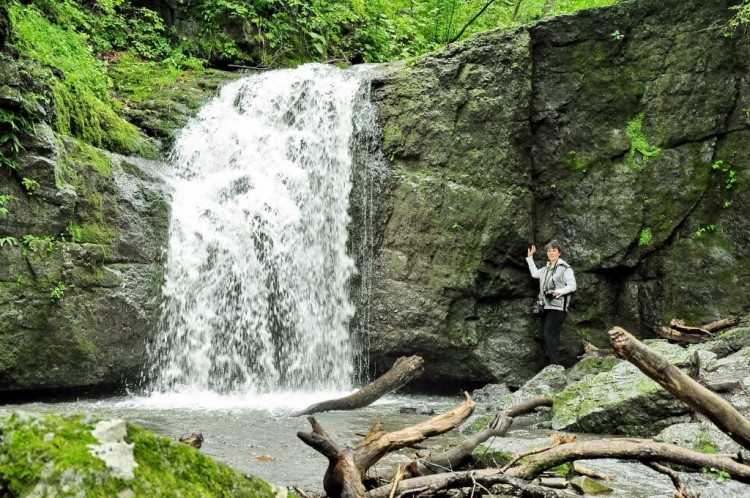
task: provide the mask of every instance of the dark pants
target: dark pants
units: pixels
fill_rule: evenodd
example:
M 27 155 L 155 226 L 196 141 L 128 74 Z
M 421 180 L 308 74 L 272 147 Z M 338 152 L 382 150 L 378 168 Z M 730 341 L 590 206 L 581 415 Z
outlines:
M 551 364 L 561 364 L 560 351 L 560 339 L 562 330 L 562 326 L 567 313 L 559 310 L 546 310 L 544 320 L 544 324 L 543 335 L 545 344 L 549 358 Z

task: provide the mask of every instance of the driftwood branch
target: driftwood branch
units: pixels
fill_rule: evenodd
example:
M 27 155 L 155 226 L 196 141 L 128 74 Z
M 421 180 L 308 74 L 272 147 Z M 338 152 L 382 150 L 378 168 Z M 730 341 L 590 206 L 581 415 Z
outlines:
M 714 332 L 723 328 L 737 325 L 741 322 L 739 317 L 731 317 L 719 320 L 705 324 L 699 327 L 710 332 Z
M 562 434 L 552 434 L 551 437 L 552 443 L 549 447 L 534 449 L 524 452 L 518 454 L 514 457 L 505 465 L 500 470 L 505 471 L 514 465 L 519 460 L 526 457 L 546 451 L 551 448 L 567 442 L 571 442 L 577 437 L 573 434 L 566 435 Z
M 670 444 L 641 439 L 602 439 L 594 441 L 567 443 L 552 447 L 541 453 L 531 456 L 523 464 L 505 471 L 508 475 L 522 479 L 532 480 L 548 469 L 566 462 L 582 459 L 614 458 L 636 460 L 646 463 L 656 461 L 668 461 L 694 468 L 712 467 L 729 473 L 733 479 L 750 484 L 750 466 L 744 465 L 727 456 L 702 453 Z
M 721 397 L 698 383 L 682 372 L 665 358 L 639 341 L 625 330 L 618 326 L 609 331 L 610 339 L 616 351 L 626 359 L 680 400 L 686 403 L 689 407 L 705 416 L 724 432 L 746 449 L 750 449 L 750 422 L 741 415 L 734 407 Z
M 656 329 L 657 334 L 670 340 L 687 343 L 700 343 L 705 342 L 713 338 L 713 332 L 731 326 L 737 325 L 741 320 L 737 317 L 731 317 L 719 320 L 697 327 L 685 325 L 683 320 L 671 319 L 669 327 L 662 327 Z
M 430 437 L 444 433 L 455 428 L 471 415 L 476 405 L 466 392 L 465 399 L 448 412 L 431 418 L 425 421 L 394 432 L 384 432 L 381 424 L 375 423 L 360 445 L 354 449 L 341 447 L 329 437 L 314 417 L 308 417 L 313 429 L 312 433 L 297 432 L 301 440 L 327 457 L 330 462 L 324 477 L 324 489 L 330 498 L 363 498 L 367 495 L 362 481 L 368 469 L 389 452 L 421 442 Z
M 425 421 L 398 431 L 389 433 L 383 433 L 378 437 L 364 443 L 357 448 L 359 455 L 359 460 L 365 471 L 389 452 L 419 443 L 430 437 L 445 433 L 455 428 L 473 413 L 476 404 L 466 392 L 464 401 L 448 412 L 431 418 Z
M 737 462 L 731 456 L 705 454 L 670 444 L 641 439 L 603 439 L 598 441 L 576 442 L 562 444 L 548 448 L 530 457 L 525 463 L 505 471 L 498 469 L 488 469 L 423 476 L 401 481 L 395 491 L 397 495 L 420 489 L 428 489 L 432 491 L 445 488 L 464 487 L 471 484 L 470 474 L 485 486 L 500 483 L 510 484 L 526 496 L 571 496 L 543 488 L 531 489 L 529 483 L 547 470 L 563 463 L 583 459 L 617 458 L 640 461 L 649 466 L 654 462 L 667 461 L 693 468 L 711 467 L 727 472 L 733 479 L 750 484 L 750 467 Z M 391 486 L 384 486 L 370 491 L 369 498 L 386 498 L 391 490 Z M 670 476 L 679 492 L 681 483 Z M 682 493 L 687 496 L 683 486 Z
M 675 488 L 677 489 L 676 498 L 699 498 L 700 493 L 696 494 L 690 493 L 686 488 L 676 471 L 668 467 L 655 462 L 650 462 L 646 465 L 658 472 L 668 476 L 671 480 Z
M 463 440 L 460 444 L 445 451 L 425 459 L 418 459 L 411 462 L 406 467 L 411 477 L 421 476 L 451 471 L 468 462 L 476 447 L 493 437 L 503 437 L 512 424 L 513 418 L 528 413 L 541 406 L 551 406 L 553 402 L 552 398 L 545 396 L 538 396 L 525 402 L 496 413 L 491 421 L 481 430 Z M 381 479 L 389 480 L 393 477 L 392 473 L 386 472 L 379 475 Z
M 456 472 L 417 477 L 400 481 L 396 488 L 395 495 L 400 495 L 420 491 L 425 494 L 443 489 L 451 489 L 467 487 L 477 484 L 487 487 L 499 484 L 507 484 L 521 492 L 522 496 L 543 498 L 568 497 L 578 496 L 577 494 L 559 490 L 550 489 L 504 474 L 499 469 L 483 469 L 477 470 Z M 390 484 L 371 490 L 368 494 L 368 498 L 388 498 L 391 488 Z
M 669 327 L 663 327 L 656 329 L 657 334 L 662 337 L 670 340 L 692 344 L 706 342 L 712 338 L 712 334 L 706 330 L 695 327 L 678 327 L 671 326 Z
M 374 381 L 351 395 L 342 398 L 320 402 L 312 405 L 301 411 L 294 414 L 293 416 L 309 415 L 322 412 L 336 410 L 350 410 L 367 406 L 381 397 L 402 387 L 424 372 L 424 361 L 420 356 L 399 357 L 393 367 L 387 372 Z

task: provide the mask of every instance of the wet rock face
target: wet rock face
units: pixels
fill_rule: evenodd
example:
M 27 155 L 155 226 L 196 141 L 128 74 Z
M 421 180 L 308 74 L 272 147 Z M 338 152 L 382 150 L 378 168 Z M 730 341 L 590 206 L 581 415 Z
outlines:
M 0 220 L 0 301 L 0 391 L 121 386 L 137 382 L 145 359 L 145 346 L 157 323 L 162 272 L 162 248 L 166 240 L 168 221 L 167 193 L 157 171 L 147 172 L 148 164 L 136 165 L 70 139 L 56 138 L 46 124 L 36 124 L 36 134 L 25 141 L 25 151 L 17 157 L 18 165 L 14 173 L 0 175 L 0 195 L 8 195 L 7 212 Z
M 391 164 L 391 188 L 382 200 L 388 215 L 384 218 L 372 306 L 371 358 L 379 370 L 388 369 L 397 356 L 419 354 L 426 359 L 425 387 L 442 382 L 504 382 L 516 388 L 544 365 L 540 347 L 540 322 L 526 312 L 537 290 L 524 261 L 529 243 L 543 244 L 554 238 L 565 245 L 579 284 L 562 334 L 565 362 L 571 365 L 583 339 L 608 348 L 607 330 L 616 323 L 644 337 L 675 316 L 697 325 L 746 310 L 750 281 L 744 254 L 748 229 L 748 192 L 750 148 L 750 100 L 746 62 L 738 42 L 710 29 L 729 18 L 728 2 L 635 2 L 553 18 L 519 30 L 489 32 L 409 63 L 390 65 L 372 90 L 382 118 L 384 152 Z M 541 251 L 535 261 L 544 263 Z

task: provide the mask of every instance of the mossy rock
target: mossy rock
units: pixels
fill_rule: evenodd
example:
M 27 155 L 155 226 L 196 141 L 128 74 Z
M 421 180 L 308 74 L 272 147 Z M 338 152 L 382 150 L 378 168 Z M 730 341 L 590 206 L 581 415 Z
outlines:
M 573 366 L 566 374 L 570 381 L 577 381 L 582 379 L 588 375 L 594 375 L 609 371 L 622 360 L 612 355 L 607 355 L 605 356 L 590 356 L 584 358 Z
M 162 141 L 165 149 L 171 145 L 177 133 L 198 110 L 203 104 L 215 95 L 221 84 L 242 77 L 242 73 L 222 71 L 211 69 L 179 69 L 163 64 L 149 62 L 145 63 L 125 54 L 119 54 L 114 63 L 109 66 L 108 75 L 112 78 L 116 95 L 123 103 L 123 113 L 128 120 L 136 125 L 148 135 Z
M 687 408 L 681 402 L 672 396 L 654 381 L 647 377 L 631 364 L 621 361 L 609 371 L 584 377 L 581 381 L 566 387 L 555 400 L 553 405 L 552 428 L 556 430 L 578 431 L 595 433 L 624 434 L 634 436 L 647 437 L 655 435 L 658 431 L 675 422 L 674 417 L 687 413 Z M 663 354 L 669 345 L 661 346 L 659 353 Z M 674 363 L 679 363 L 681 356 L 676 354 Z
M 472 468 L 496 468 L 501 467 L 508 463 L 514 456 L 512 453 L 504 451 L 489 448 L 484 445 L 479 445 L 472 454 Z
M 286 490 L 272 486 L 258 478 L 244 476 L 227 465 L 215 461 L 189 446 L 152 433 L 122 420 L 97 420 L 81 415 L 40 415 L 23 412 L 15 412 L 0 418 L 0 491 L 6 496 L 66 497 L 71 496 L 104 497 L 264 497 L 287 496 Z

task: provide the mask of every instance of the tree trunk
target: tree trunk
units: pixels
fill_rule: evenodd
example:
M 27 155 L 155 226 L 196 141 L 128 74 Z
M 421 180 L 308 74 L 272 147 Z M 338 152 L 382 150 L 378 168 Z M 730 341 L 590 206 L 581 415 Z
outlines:
M 381 397 L 400 388 L 422 374 L 424 362 L 420 356 L 399 357 L 393 367 L 387 372 L 371 383 L 349 396 L 333 400 L 329 400 L 314 404 L 301 411 L 292 416 L 310 415 L 316 413 L 335 410 L 350 410 L 367 406 Z
M 662 327 L 659 329 L 655 329 L 658 335 L 664 338 L 675 341 L 693 344 L 706 342 L 712 338 L 712 335 L 706 330 L 695 327 L 690 328 L 683 326 L 675 329 L 674 325 L 670 327 Z
M 466 392 L 464 401 L 445 414 L 438 415 L 418 424 L 391 433 L 383 432 L 381 423 L 375 423 L 361 444 L 356 449 L 342 448 L 330 438 L 313 416 L 308 418 L 313 429 L 312 433 L 298 432 L 297 436 L 314 449 L 328 458 L 329 464 L 324 477 L 324 488 L 329 498 L 366 498 L 366 493 L 362 480 L 368 469 L 389 452 L 418 443 L 430 437 L 448 432 L 462 423 L 474 411 L 475 403 Z
M 705 416 L 735 441 L 745 448 L 750 450 L 750 422 L 746 419 L 730 404 L 722 398 L 698 383 L 682 372 L 661 355 L 649 348 L 623 329 L 615 326 L 609 333 L 610 339 L 615 349 L 622 357 L 626 359 L 680 400 L 686 403 L 689 407 Z

